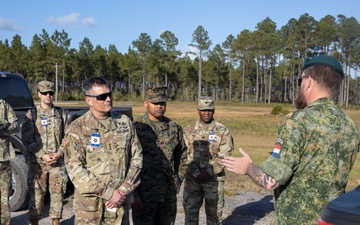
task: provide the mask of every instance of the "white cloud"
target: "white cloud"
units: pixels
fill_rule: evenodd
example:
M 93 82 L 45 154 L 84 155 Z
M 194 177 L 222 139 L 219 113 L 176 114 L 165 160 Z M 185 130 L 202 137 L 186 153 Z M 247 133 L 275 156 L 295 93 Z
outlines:
M 70 14 L 69 15 L 56 17 L 51 16 L 47 18 L 47 22 L 59 25 L 68 25 L 73 26 L 79 23 L 80 19 L 80 14 L 78 13 L 74 13 L 74 12 Z
M 50 23 L 57 24 L 57 25 L 74 26 L 80 24 L 80 23 L 84 25 L 85 26 L 96 26 L 97 24 L 94 18 L 91 17 L 82 19 L 79 13 L 76 13 L 74 12 L 68 15 L 55 17 L 52 16 L 48 17 L 46 21 Z
M 181 46 L 179 50 L 182 52 L 182 57 L 186 55 L 186 54 L 191 58 L 189 59 L 193 60 L 198 56 L 196 55 L 188 53 L 190 52 L 195 52 L 199 51 L 195 48 L 191 46 L 187 45 L 185 46 Z
M 97 24 L 95 20 L 91 17 L 89 18 L 85 18 L 82 20 L 82 24 L 86 26 L 96 26 Z
M 17 31 L 21 31 L 22 29 L 17 23 L 17 22 L 11 19 L 4 19 L 0 17 L 0 29 L 3 30 Z

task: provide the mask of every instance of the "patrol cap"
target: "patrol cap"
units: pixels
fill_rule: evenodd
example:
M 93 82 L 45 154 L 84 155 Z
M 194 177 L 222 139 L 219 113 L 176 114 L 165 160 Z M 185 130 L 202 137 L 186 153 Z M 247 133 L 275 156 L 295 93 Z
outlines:
M 201 110 L 213 110 L 215 109 L 214 100 L 213 98 L 205 96 L 201 97 L 199 97 L 198 100 L 198 109 Z
M 54 92 L 54 83 L 49 81 L 41 81 L 40 83 L 39 81 L 37 88 L 39 92 L 50 92 L 48 91 Z
M 167 92 L 167 87 L 155 87 L 157 86 L 149 88 L 148 88 L 146 92 L 146 99 L 152 103 L 167 102 L 167 97 L 166 90 Z
M 305 69 L 311 66 L 318 65 L 324 65 L 328 66 L 332 68 L 341 74 L 342 79 L 344 79 L 344 73 L 343 68 L 339 61 L 335 58 L 330 56 L 322 55 L 318 56 L 317 56 L 310 58 L 305 58 L 304 63 L 304 68 L 302 69 Z

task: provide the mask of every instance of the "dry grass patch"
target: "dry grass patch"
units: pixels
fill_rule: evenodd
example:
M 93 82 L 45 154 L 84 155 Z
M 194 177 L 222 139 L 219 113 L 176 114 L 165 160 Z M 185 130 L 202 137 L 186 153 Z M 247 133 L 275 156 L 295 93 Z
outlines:
M 255 163 L 259 165 L 268 158 L 269 154 L 272 150 L 276 137 L 278 128 L 284 120 L 284 116 L 278 116 L 270 115 L 273 106 L 266 106 L 262 105 L 258 106 L 237 104 L 234 103 L 230 104 L 223 103 L 216 104 L 215 119 L 229 128 L 232 133 L 234 139 L 235 149 L 232 156 L 239 156 L 238 148 L 243 148 L 252 158 Z M 183 127 L 198 119 L 198 115 L 196 110 L 197 106 L 197 102 L 180 102 L 168 101 L 166 116 L 174 120 Z M 268 192 L 264 189 L 256 185 L 246 176 L 241 176 L 227 171 L 226 188 L 226 195 L 233 195 L 241 191 L 252 191 L 261 193 Z M 353 169 L 351 172 L 348 185 L 347 190 L 351 190 L 360 184 L 360 155 L 356 161 Z M 132 106 L 134 118 L 145 113 L 145 109 L 142 102 L 126 102 L 124 103 L 115 103 L 114 106 Z M 360 128 L 360 114 L 358 110 L 344 110 L 356 123 Z M 290 104 L 288 107 L 291 112 L 295 110 Z

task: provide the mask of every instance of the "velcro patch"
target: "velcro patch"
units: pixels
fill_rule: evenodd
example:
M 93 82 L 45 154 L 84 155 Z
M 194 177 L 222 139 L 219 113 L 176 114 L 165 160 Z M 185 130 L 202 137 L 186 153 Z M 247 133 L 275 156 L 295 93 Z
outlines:
M 284 142 L 281 138 L 277 138 L 276 141 L 272 154 L 272 156 L 277 157 L 279 157 L 281 149 L 281 145 L 282 146 Z
M 272 154 L 272 156 L 277 157 L 279 156 L 281 147 L 279 144 L 275 144 Z
M 70 143 L 70 139 L 67 137 L 66 136 L 63 140 L 63 146 L 66 147 L 66 145 Z

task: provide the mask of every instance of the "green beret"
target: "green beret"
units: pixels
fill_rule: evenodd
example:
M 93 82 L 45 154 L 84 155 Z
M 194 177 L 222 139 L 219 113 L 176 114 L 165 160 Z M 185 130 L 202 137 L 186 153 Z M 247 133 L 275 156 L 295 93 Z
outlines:
M 320 55 L 321 56 L 317 56 L 310 58 L 305 58 L 304 63 L 304 68 L 302 69 L 305 69 L 311 66 L 318 65 L 325 65 L 330 67 L 339 72 L 343 80 L 344 78 L 344 73 L 343 68 L 340 62 L 335 58 L 330 56 Z

